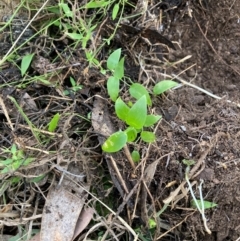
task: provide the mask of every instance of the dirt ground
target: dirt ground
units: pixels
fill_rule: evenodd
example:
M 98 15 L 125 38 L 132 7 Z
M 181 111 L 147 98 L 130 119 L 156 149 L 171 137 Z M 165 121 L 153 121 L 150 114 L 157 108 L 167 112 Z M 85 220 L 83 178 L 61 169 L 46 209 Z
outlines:
M 123 154 L 113 156 L 129 191 L 135 189 L 126 202 L 127 204 L 121 214 L 134 226 L 138 227 L 139 222 L 146 226 L 147 217 L 163 208 L 164 202 L 185 180 L 185 170 L 184 159 L 193 159 L 198 166 L 191 177 L 191 181 L 196 197 L 200 198 L 198 188 L 200 180 L 204 180 L 202 193 L 205 200 L 215 202 L 218 206 L 204 211 L 211 234 L 207 234 L 200 213 L 190 207 L 191 195 L 186 191 L 187 185 L 182 188 L 165 211 L 161 215 L 156 233 L 152 235 L 146 231 L 147 240 L 237 241 L 240 237 L 240 107 L 240 51 L 240 2 L 223 0 L 215 1 L 210 0 L 194 1 L 165 1 L 161 4 L 151 3 L 143 23 L 133 22 L 132 27 L 156 28 L 156 24 L 150 16 L 162 14 L 161 33 L 174 44 L 174 48 L 167 44 L 160 45 L 153 43 L 149 46 L 152 39 L 145 34 L 143 38 L 135 42 L 134 48 L 130 29 L 126 29 L 124 34 L 124 24 L 113 40 L 112 49 L 121 47 L 126 57 L 126 75 L 150 88 L 159 80 L 172 79 L 180 83 L 182 79 L 209 92 L 223 98 L 219 100 L 197 89 L 184 84 L 179 88 L 170 91 L 166 94 L 153 100 L 153 111 L 164 116 L 156 131 L 157 141 L 150 145 L 142 143 L 130 145 L 129 149 L 137 148 L 145 159 L 133 173 Z M 66 41 L 53 42 L 63 58 L 70 55 L 68 63 L 72 64 L 81 60 L 81 65 L 59 74 L 62 79 L 61 88 L 57 90 L 50 86 L 43 86 L 39 84 L 32 84 L 23 89 L 10 87 L 6 85 L 0 91 L 13 121 L 18 120 L 17 112 L 6 96 L 11 95 L 20 100 L 26 92 L 37 102 L 37 108 L 34 112 L 28 108 L 24 109 L 36 127 L 47 124 L 52 113 L 69 111 L 85 117 L 90 112 L 102 111 L 105 122 L 109 121 L 115 130 L 122 128 L 122 123 L 116 120 L 112 104 L 107 99 L 106 80 L 96 67 L 87 68 L 88 64 L 81 51 L 70 53 Z M 97 175 L 101 168 L 101 174 L 110 175 L 115 188 L 111 195 L 117 199 L 113 201 L 117 210 L 126 194 L 115 178 L 110 156 L 102 153 L 99 145 L 102 141 L 101 131 L 83 119 L 71 116 L 67 127 L 63 122 L 61 128 L 72 141 L 72 146 L 99 163 L 98 170 L 90 166 L 84 168 L 88 173 L 89 184 L 102 179 Z M 2 69 L 0 81 L 1 84 L 21 78 L 19 71 L 10 63 Z M 68 98 L 60 94 L 63 88 L 68 88 L 70 73 L 84 88 Z M 2 111 L 1 114 L 2 146 L 8 146 L 13 136 L 9 135 L 9 127 Z M 142 187 L 138 182 L 147 168 L 157 161 L 151 181 Z M 39 56 L 51 58 L 50 62 L 56 57 L 56 53 L 50 49 L 51 40 L 47 40 L 44 45 L 52 55 L 41 50 L 41 44 L 35 46 Z M 14 135 L 19 137 L 31 135 L 20 125 Z M 38 67 L 32 65 L 30 75 L 40 74 L 46 65 Z M 46 149 L 50 150 L 60 146 L 61 141 L 47 144 Z M 107 27 L 101 26 L 100 36 L 108 35 Z M 144 68 L 135 63 L 144 58 Z M 6 45 L 0 45 L 2 49 L 1 54 L 7 53 Z M 105 192 L 99 183 L 98 193 Z M 104 59 L 104 49 L 98 57 Z M 134 218 L 128 213 L 132 213 L 136 207 Z M 99 101 L 99 95 L 106 101 Z M 123 93 L 126 87 L 122 85 Z

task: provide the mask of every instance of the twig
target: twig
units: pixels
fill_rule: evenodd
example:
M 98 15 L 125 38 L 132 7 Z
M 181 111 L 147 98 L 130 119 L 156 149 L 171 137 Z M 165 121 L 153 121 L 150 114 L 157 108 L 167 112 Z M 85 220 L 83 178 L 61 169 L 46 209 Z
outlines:
M 135 171 L 135 167 L 136 169 L 135 164 L 132 158 L 129 150 L 126 144 L 123 149 L 124 149 L 125 154 L 130 164 L 134 171 Z

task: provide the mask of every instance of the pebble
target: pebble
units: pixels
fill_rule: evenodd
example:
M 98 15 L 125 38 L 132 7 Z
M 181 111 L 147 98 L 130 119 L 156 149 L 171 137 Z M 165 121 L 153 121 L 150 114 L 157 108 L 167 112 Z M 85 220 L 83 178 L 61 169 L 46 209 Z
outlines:
M 186 71 L 187 76 L 190 77 L 194 77 L 196 75 L 196 71 L 194 69 L 190 69 Z

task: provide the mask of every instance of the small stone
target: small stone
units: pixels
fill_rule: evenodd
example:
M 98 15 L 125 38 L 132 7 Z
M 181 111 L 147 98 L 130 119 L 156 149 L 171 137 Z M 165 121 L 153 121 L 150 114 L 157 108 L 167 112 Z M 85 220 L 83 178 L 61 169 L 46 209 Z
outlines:
M 186 72 L 189 78 L 190 77 L 194 77 L 196 73 L 194 69 L 190 69 L 186 71 Z

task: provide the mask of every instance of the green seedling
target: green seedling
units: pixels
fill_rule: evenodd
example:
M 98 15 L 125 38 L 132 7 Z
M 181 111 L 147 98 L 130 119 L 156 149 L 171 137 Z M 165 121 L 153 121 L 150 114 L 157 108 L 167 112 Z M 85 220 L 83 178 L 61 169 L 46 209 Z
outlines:
M 112 75 L 108 78 L 107 83 L 107 89 L 111 100 L 115 102 L 115 111 L 118 118 L 124 122 L 128 126 L 126 130 L 112 134 L 106 141 L 102 147 L 105 152 L 115 152 L 121 150 L 128 142 L 132 142 L 136 140 L 139 132 L 140 134 L 140 138 L 145 142 L 149 143 L 154 142 L 156 138 L 153 132 L 144 130 L 144 128 L 151 127 L 155 124 L 161 119 L 162 115 L 154 115 L 148 114 L 148 107 L 152 107 L 152 102 L 151 97 L 148 90 L 142 85 L 138 83 L 134 83 L 130 86 L 129 90 L 130 96 L 137 100 L 135 103 L 127 104 L 119 97 L 120 84 L 120 80 L 124 77 L 124 58 L 121 58 L 121 49 L 117 49 L 111 54 L 107 60 L 107 68 L 111 71 Z M 163 80 L 155 85 L 153 89 L 153 94 L 157 95 L 161 94 L 170 89 L 178 85 L 179 84 L 171 80 Z
M 51 120 L 48 125 L 48 131 L 50 132 L 54 132 L 56 129 L 57 128 L 60 117 L 60 114 L 58 113 L 56 114 L 55 114 L 53 118 Z
M 0 168 L 3 168 L 0 173 L 3 174 L 4 174 L 16 171 L 20 166 L 26 166 L 30 163 L 36 159 L 32 157 L 26 157 L 23 150 L 17 148 L 17 147 L 14 143 L 9 151 L 9 149 L 4 150 L 4 153 L 9 153 L 10 155 L 10 157 L 4 158 L 0 158 Z
M 202 217 L 203 222 L 205 229 L 208 234 L 211 234 L 211 230 L 208 228 L 207 224 L 207 220 L 205 216 L 205 212 L 206 207 L 209 208 L 213 206 L 213 205 L 216 206 L 216 204 L 215 203 L 211 203 L 203 199 L 202 190 L 202 186 L 203 182 L 202 178 L 200 181 L 200 185 L 198 186 L 199 190 L 200 200 L 197 200 L 193 191 L 192 186 L 189 179 L 190 166 L 194 164 L 195 162 L 192 160 L 185 160 L 184 158 L 183 162 L 186 166 L 187 165 L 185 173 L 185 179 L 188 185 L 189 189 L 190 192 L 193 199 L 191 203 L 191 205 L 193 205 L 197 208 L 200 213 Z
M 80 90 L 82 89 L 82 85 L 78 85 L 74 79 L 75 78 L 70 77 L 70 82 L 72 86 L 68 89 L 70 90 L 64 90 L 64 94 L 66 95 L 70 95 L 72 90 L 73 93 L 75 93 Z

